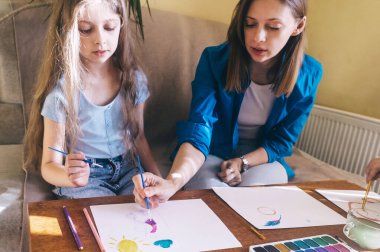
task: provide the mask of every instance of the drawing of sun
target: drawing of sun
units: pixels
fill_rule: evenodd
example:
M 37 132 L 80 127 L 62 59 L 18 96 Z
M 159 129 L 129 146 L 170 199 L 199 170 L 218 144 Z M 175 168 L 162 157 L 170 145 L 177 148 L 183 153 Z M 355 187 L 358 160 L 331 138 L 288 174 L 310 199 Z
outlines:
M 152 245 L 152 244 L 144 242 L 145 241 L 134 239 L 128 239 L 123 235 L 122 239 L 118 241 L 118 240 L 114 238 L 110 238 L 111 241 L 108 243 L 111 245 L 115 248 L 120 252 L 142 252 L 141 248 L 144 246 L 147 246 Z

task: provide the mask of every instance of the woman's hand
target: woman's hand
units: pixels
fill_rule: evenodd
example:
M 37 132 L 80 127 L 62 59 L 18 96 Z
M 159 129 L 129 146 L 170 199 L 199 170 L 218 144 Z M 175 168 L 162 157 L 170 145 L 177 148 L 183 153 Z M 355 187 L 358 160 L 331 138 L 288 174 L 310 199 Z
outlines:
M 65 168 L 67 175 L 69 179 L 75 186 L 80 187 L 87 185 L 88 183 L 90 173 L 90 169 L 89 164 L 83 161 L 85 159 L 85 155 L 81 152 L 75 152 L 77 153 L 72 153 L 67 155 L 66 157 Z
M 145 187 L 144 189 L 143 187 L 140 174 L 133 176 L 132 180 L 135 186 L 133 193 L 135 197 L 135 202 L 146 209 L 146 203 L 145 198 L 148 197 L 150 206 L 152 208 L 158 207 L 160 203 L 166 202 L 177 190 L 177 188 L 171 180 L 165 179 L 151 173 L 145 172 L 143 176 Z
M 241 181 L 241 176 L 240 169 L 241 171 L 242 162 L 240 158 L 235 158 L 225 161 L 224 160 L 221 164 L 221 172 L 218 173 L 218 175 L 221 179 L 224 182 L 231 186 L 235 186 L 239 184 Z
M 367 183 L 372 180 L 375 180 L 380 178 L 380 158 L 375 158 L 374 160 L 373 158 L 367 166 L 366 169 L 366 179 Z

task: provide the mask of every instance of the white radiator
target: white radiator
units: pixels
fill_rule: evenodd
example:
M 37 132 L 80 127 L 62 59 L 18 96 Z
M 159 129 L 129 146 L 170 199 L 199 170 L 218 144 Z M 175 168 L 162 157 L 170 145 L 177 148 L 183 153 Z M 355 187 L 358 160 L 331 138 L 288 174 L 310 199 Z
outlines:
M 371 159 L 380 155 L 380 120 L 318 105 L 315 105 L 303 130 L 296 144 L 299 149 L 325 162 L 334 166 L 353 173 L 364 176 L 366 166 Z M 372 190 L 376 192 L 380 192 L 380 183 L 377 181 L 374 185 Z

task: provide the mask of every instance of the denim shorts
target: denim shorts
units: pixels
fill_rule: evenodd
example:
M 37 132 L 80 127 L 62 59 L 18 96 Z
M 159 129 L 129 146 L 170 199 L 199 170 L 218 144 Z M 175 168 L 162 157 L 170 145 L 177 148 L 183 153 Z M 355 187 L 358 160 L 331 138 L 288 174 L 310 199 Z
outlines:
M 133 176 L 139 173 L 139 169 L 136 165 L 132 165 L 130 157 L 118 156 L 110 159 L 90 159 L 94 162 L 104 167 L 102 168 L 92 165 L 90 167 L 90 174 L 88 184 L 82 187 L 57 187 L 52 191 L 58 199 L 67 199 L 84 198 L 105 196 L 124 195 L 133 194 L 134 185 L 132 181 Z

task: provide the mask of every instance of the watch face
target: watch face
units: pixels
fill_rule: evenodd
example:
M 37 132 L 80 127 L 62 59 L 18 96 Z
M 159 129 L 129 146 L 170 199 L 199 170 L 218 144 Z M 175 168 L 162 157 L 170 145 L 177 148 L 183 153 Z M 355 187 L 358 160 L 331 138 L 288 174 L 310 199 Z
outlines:
M 243 166 L 248 166 L 248 163 L 247 159 L 243 158 L 242 161 L 243 162 Z
M 243 161 L 242 162 L 241 173 L 245 172 L 249 167 L 248 162 L 248 160 L 243 156 L 239 158 Z

